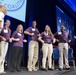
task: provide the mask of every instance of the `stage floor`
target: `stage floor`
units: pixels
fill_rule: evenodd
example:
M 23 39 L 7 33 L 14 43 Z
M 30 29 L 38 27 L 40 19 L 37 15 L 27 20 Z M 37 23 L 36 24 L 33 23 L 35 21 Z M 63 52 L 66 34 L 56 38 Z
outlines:
M 29 72 L 26 70 L 24 68 L 22 72 L 17 72 L 13 73 L 8 71 L 7 70 L 5 74 L 2 75 L 76 75 L 76 70 L 72 70 L 74 69 L 60 71 L 59 70 L 49 71 L 43 71 L 39 70 L 35 72 Z

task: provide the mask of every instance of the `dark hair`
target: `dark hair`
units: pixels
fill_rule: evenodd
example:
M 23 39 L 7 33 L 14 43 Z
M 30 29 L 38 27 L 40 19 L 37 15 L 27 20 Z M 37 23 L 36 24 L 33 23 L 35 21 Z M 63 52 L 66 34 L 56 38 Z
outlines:
M 61 29 L 63 28 L 65 31 L 65 25 L 64 27 L 62 24 Z
M 9 21 L 10 23 L 10 20 L 8 18 L 5 22 Z
M 32 23 L 37 21 L 35 20 L 33 20 Z
M 8 32 L 11 32 L 10 28 L 8 28 Z M 9 22 L 11 21 L 7 19 L 5 22 L 5 24 L 8 20 Z

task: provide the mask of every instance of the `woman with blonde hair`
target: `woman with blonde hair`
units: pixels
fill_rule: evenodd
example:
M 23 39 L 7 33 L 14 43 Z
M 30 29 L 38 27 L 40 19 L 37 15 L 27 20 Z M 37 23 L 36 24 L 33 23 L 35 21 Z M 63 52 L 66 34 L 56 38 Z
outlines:
M 52 65 L 52 59 L 53 47 L 52 42 L 53 44 L 54 37 L 49 26 L 47 25 L 46 24 L 44 32 L 42 32 L 40 37 L 38 38 L 40 42 L 41 40 L 42 45 L 43 43 L 42 48 L 43 55 L 42 62 L 42 70 L 47 71 L 46 68 L 46 61 L 48 56 L 48 64 L 49 70 L 53 70 Z
M 11 43 L 13 40 L 13 44 L 12 57 L 11 68 L 11 72 L 15 72 L 16 71 L 20 72 L 21 71 L 20 66 L 20 64 L 22 56 L 23 42 L 27 42 L 27 40 L 24 40 L 23 27 L 20 23 L 17 27 L 16 31 L 14 31 L 14 32 L 11 39 L 10 40 Z

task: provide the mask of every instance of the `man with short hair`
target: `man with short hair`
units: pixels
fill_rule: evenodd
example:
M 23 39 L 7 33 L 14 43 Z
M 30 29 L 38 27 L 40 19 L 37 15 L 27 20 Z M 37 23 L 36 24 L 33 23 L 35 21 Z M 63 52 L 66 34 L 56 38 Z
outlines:
M 65 60 L 65 65 L 66 69 L 70 69 L 69 63 L 68 60 L 68 43 L 71 42 L 71 39 L 68 32 L 65 31 L 65 27 L 63 26 L 61 26 L 61 31 L 56 33 L 55 33 L 54 37 L 57 39 L 59 52 L 59 70 L 63 70 L 63 65 L 64 67 L 63 62 L 64 62 L 63 59 L 63 55 Z
M 37 24 L 36 21 L 33 21 L 32 23 L 32 27 L 30 27 L 24 31 L 24 33 L 30 36 L 29 50 L 28 60 L 28 64 L 27 68 L 28 66 L 28 71 L 37 71 L 37 69 L 35 67 L 36 63 L 38 59 L 38 38 L 39 34 L 40 34 L 38 29 L 36 27 Z

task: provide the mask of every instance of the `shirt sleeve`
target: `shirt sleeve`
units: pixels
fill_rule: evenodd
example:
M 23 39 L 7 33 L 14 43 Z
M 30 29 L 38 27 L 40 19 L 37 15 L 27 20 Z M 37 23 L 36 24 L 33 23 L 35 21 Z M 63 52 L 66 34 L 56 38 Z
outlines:
M 44 34 L 44 32 L 42 32 L 40 36 L 43 38 Z
M 37 33 L 40 34 L 39 30 L 37 28 Z
M 11 35 L 11 29 L 10 31 L 9 38 Z
M 31 28 L 28 28 L 24 31 L 31 32 Z
M 54 36 L 56 39 L 58 35 L 57 31 L 54 35 Z
M 12 38 L 16 38 L 15 37 L 17 33 L 16 31 L 12 34 Z

